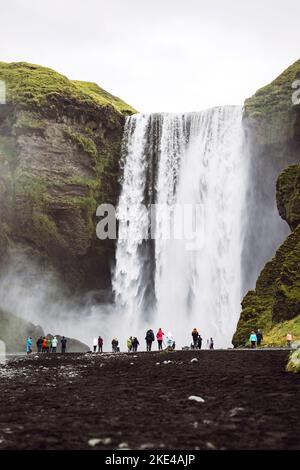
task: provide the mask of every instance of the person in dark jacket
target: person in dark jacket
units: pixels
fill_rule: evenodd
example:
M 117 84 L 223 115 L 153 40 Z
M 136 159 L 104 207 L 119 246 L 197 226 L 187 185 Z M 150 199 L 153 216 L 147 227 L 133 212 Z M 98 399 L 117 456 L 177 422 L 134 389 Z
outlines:
M 103 352 L 103 340 L 101 336 L 99 336 L 98 339 L 98 353 Z
M 199 334 L 197 346 L 199 350 L 202 348 L 202 338 L 200 334 Z
M 209 347 L 210 350 L 213 350 L 214 348 L 214 343 L 213 338 L 210 338 Z
M 61 340 L 61 351 L 63 354 L 67 352 L 66 351 L 67 339 L 63 336 Z
M 137 352 L 138 346 L 139 346 L 139 342 L 137 338 L 135 336 L 132 341 L 132 348 L 133 352 Z
M 146 343 L 147 351 L 151 351 L 153 341 L 155 340 L 154 333 L 152 329 L 149 329 L 146 334 L 145 341 L 146 339 Z
M 42 351 L 42 347 L 43 339 L 41 335 L 36 342 L 37 348 L 38 353 L 41 353 Z
M 263 339 L 263 336 L 261 331 L 259 330 L 261 329 L 258 329 L 256 334 L 257 340 L 257 347 L 260 347 L 261 343 Z
M 112 351 L 116 353 L 119 352 L 119 346 L 118 348 L 119 343 L 117 339 L 115 337 L 112 341 Z
M 198 342 L 199 334 L 197 328 L 194 328 L 192 331 L 193 344 L 193 348 L 196 349 L 198 348 Z

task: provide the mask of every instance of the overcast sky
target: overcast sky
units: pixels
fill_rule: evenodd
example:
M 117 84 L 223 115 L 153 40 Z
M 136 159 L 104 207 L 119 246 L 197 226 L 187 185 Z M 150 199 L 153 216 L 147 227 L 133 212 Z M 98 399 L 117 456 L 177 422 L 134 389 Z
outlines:
M 193 111 L 217 105 L 232 104 L 242 104 L 244 99 L 269 82 L 300 57 L 300 0 L 78 0 L 10 0 L 0 4 L 0 61 L 26 61 L 50 67 L 71 78 L 96 82 L 108 91 L 120 97 L 142 112 L 165 111 Z

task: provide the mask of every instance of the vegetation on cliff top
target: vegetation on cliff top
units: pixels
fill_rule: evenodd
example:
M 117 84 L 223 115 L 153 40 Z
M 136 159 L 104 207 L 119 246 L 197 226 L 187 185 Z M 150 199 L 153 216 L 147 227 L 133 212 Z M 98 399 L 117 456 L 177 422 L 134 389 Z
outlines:
M 250 98 L 245 101 L 245 111 L 247 116 L 253 118 L 271 118 L 278 112 L 286 111 L 292 109 L 292 95 L 293 91 L 292 84 L 296 79 L 300 79 L 300 59 L 289 67 L 278 77 L 269 84 L 260 89 Z
M 12 102 L 21 106 L 37 109 L 47 106 L 51 102 L 60 100 L 74 102 L 91 106 L 102 107 L 112 107 L 117 111 L 123 114 L 133 114 L 135 110 L 120 99 L 110 94 L 93 83 L 73 81 L 49 68 L 23 62 L 10 63 L 0 62 L 0 80 L 5 81 L 6 85 L 8 102 Z

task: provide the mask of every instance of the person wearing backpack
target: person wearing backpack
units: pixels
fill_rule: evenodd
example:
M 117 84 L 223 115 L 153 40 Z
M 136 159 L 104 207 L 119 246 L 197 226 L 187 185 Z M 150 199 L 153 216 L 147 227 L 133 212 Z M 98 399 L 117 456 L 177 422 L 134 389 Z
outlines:
M 158 349 L 159 351 L 162 350 L 163 338 L 164 334 L 161 328 L 160 327 L 156 335 L 157 340 L 158 344 Z
M 146 334 L 145 341 L 146 339 L 146 347 L 147 351 L 151 351 L 152 347 L 152 344 L 155 339 L 154 334 L 152 329 L 149 329 Z

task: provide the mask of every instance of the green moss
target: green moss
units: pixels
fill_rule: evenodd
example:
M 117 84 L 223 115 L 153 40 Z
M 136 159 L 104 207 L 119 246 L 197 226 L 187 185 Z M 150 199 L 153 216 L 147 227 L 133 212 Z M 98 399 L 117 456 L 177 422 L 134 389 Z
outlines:
M 277 204 L 279 212 L 282 218 L 286 220 L 292 230 L 294 230 L 300 222 L 300 165 L 298 164 L 288 166 L 278 177 L 276 189 L 277 189 L 276 194 Z
M 253 97 L 250 98 L 245 101 L 245 107 L 246 115 L 254 119 L 259 116 L 260 118 L 273 119 L 274 114 L 286 111 L 292 109 L 292 95 L 293 93 L 292 84 L 295 80 L 300 78 L 300 59 L 287 69 L 276 79 L 266 86 L 258 90 Z
M 39 116 L 37 114 L 24 111 L 21 111 L 18 115 L 17 121 L 15 123 L 13 127 L 14 132 L 15 131 L 19 129 L 41 130 L 45 129 L 46 125 L 45 121 L 41 120 Z
M 274 346 L 280 347 L 282 346 L 286 346 L 286 337 L 288 333 L 292 333 L 294 341 L 300 340 L 300 315 L 295 318 L 276 324 L 272 325 L 271 329 L 264 334 L 264 345 L 273 347 Z
M 112 95 L 101 88 L 95 83 L 88 82 L 82 81 L 72 81 L 78 88 L 78 89 L 91 96 L 97 102 L 102 105 L 106 102 L 110 103 L 117 109 L 124 114 L 128 114 L 128 115 L 138 112 L 118 97 Z
M 36 245 L 48 249 L 49 245 L 55 243 L 64 247 L 65 243 L 62 237 L 59 233 L 58 229 L 55 223 L 48 215 L 35 213 L 32 217 L 33 230 L 37 235 L 35 238 Z
M 23 194 L 25 200 L 32 210 L 35 206 L 35 208 L 43 208 L 45 200 L 46 195 L 47 187 L 45 183 L 42 179 L 36 178 L 32 178 L 27 177 L 25 172 L 19 180 L 18 184 L 20 188 L 20 193 Z
M 289 360 L 286 368 L 288 372 L 299 373 L 300 371 L 300 350 L 297 350 L 290 354 Z
M 17 145 L 15 139 L 11 137 L 1 136 L 0 137 L 0 157 L 6 158 L 4 159 L 9 162 L 10 165 L 13 169 L 16 165 L 18 160 L 18 156 Z
M 103 90 L 95 84 L 90 84 L 87 82 L 81 82 L 73 81 L 49 68 L 23 62 L 13 63 L 0 62 L 0 80 L 5 81 L 7 92 L 7 102 L 12 102 L 21 106 L 34 108 L 35 110 L 47 107 L 51 108 L 53 104 L 59 101 L 63 103 L 73 102 L 93 107 L 113 107 L 118 113 L 131 114 L 136 111 L 121 100 Z
M 84 135 L 74 131 L 70 128 L 67 130 L 65 130 L 65 135 L 69 137 L 78 147 L 78 148 L 82 150 L 88 154 L 92 157 L 96 159 L 97 155 L 97 148 L 93 140 L 89 137 L 84 136 Z

